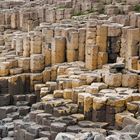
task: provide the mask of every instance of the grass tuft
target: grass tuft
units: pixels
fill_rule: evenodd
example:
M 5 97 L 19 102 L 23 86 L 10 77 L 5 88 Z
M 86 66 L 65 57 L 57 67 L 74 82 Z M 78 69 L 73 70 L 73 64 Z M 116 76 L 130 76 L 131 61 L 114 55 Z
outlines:
M 140 4 L 139 4 L 134 7 L 134 11 L 139 12 L 140 12 Z
M 80 12 L 74 13 L 73 16 L 78 16 L 85 15 L 85 13 L 81 11 Z

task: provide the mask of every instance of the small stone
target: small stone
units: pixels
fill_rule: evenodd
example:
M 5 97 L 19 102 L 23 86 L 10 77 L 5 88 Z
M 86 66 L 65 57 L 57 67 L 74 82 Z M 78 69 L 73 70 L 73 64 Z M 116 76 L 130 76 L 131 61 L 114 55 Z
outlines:
M 83 129 L 79 126 L 77 125 L 71 125 L 73 126 L 68 126 L 66 130 L 69 132 L 78 133 Z
M 99 135 L 95 135 L 94 140 L 105 140 L 105 139 L 104 135 L 98 134 Z
M 74 140 L 75 139 L 75 135 L 71 133 L 60 133 L 56 136 L 55 140 L 67 140 L 65 139 L 70 140 Z
M 51 123 L 51 131 L 60 132 L 64 132 L 66 129 L 66 124 L 65 123 L 55 122 L 53 123 Z

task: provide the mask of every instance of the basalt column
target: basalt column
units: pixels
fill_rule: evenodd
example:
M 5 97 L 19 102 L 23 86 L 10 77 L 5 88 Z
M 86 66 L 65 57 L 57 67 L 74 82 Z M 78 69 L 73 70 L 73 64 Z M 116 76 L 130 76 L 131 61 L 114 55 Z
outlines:
M 85 61 L 85 50 L 86 36 L 86 28 L 80 28 L 79 31 L 79 52 L 78 50 L 79 54 L 78 59 L 80 61 Z
M 78 32 L 74 31 L 73 32 L 69 31 L 67 35 L 67 39 L 66 37 L 67 41 L 67 57 L 66 55 L 67 59 L 67 62 L 72 62 L 78 60 L 78 49 L 79 45 L 78 47 L 78 41 L 79 37 L 78 36 Z
M 64 37 L 60 37 L 58 36 L 54 38 L 53 38 L 52 42 L 52 46 L 51 57 L 52 64 L 63 63 L 65 60 L 65 50 L 66 42 Z
M 95 70 L 97 67 L 98 54 L 99 50 L 99 46 L 97 45 L 96 44 L 96 33 L 97 35 L 96 29 L 96 25 L 94 23 L 90 23 L 87 25 L 86 40 L 86 47 L 85 54 L 86 54 L 85 58 L 86 68 L 90 70 Z
M 47 27 L 42 29 L 43 40 L 44 42 L 42 48 L 42 53 L 45 57 L 45 66 L 50 66 L 51 64 L 51 54 L 52 46 L 51 42 L 52 44 L 52 39 L 54 36 L 54 30 L 52 28 L 48 28 L 48 25 Z
M 98 25 L 97 28 L 97 34 L 96 41 L 98 42 L 96 42 L 99 47 L 98 60 L 98 68 L 103 68 L 101 67 L 105 64 L 107 64 L 108 60 L 107 45 L 107 41 L 108 27 L 105 25 Z
M 139 28 L 134 28 L 136 29 L 128 29 L 127 44 L 127 57 L 126 62 L 128 69 L 133 69 L 137 70 L 138 68 L 139 51 L 139 44 L 140 40 L 139 35 L 140 37 L 140 32 Z

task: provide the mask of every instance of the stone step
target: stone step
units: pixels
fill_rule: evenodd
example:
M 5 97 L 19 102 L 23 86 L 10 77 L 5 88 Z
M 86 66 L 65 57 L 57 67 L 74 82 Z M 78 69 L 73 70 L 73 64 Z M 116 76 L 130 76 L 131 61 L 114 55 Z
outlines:
M 0 119 L 2 119 L 6 118 L 7 114 L 12 113 L 17 111 L 17 107 L 15 106 L 2 106 L 4 107 L 0 107 L 0 111 L 1 111 L 0 115 Z
M 11 104 L 11 98 L 10 94 L 3 94 L 1 95 L 0 96 L 0 106 L 7 106 Z

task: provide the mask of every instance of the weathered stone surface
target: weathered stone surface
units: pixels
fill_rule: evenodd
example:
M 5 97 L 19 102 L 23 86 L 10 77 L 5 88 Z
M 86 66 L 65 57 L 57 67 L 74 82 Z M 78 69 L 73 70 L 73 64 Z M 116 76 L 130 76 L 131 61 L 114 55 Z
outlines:
M 32 56 L 31 54 L 30 66 L 31 72 L 39 72 L 43 70 L 44 68 L 44 56 L 41 54 L 33 54 Z
M 54 140 L 57 135 L 57 139 L 75 139 L 79 140 L 90 139 L 102 140 L 109 139 L 132 139 L 136 140 L 139 139 L 140 102 L 140 80 L 139 76 L 140 64 L 140 17 L 139 10 L 140 4 L 139 0 L 102 0 L 98 1 L 90 0 L 68 0 L 64 1 L 50 0 L 33 1 L 27 0 L 7 1 L 0 1 L 0 94 L 0 117 L 1 121 L 0 134 L 1 139 L 29 140 L 36 139 L 49 139 Z M 132 127 L 136 132 L 132 132 L 127 125 L 132 124 L 137 127 Z M 121 132 L 113 129 L 121 129 L 124 128 Z M 107 130 L 114 130 L 107 133 Z
M 66 139 L 73 140 L 75 138 L 74 134 L 70 133 L 59 133 L 56 137 L 55 139 L 58 140 L 62 139 L 62 140 Z
M 115 74 L 110 74 L 112 73 L 108 74 L 105 76 L 105 83 L 109 86 L 113 87 L 117 87 L 121 86 L 122 82 L 122 74 L 121 73 Z

